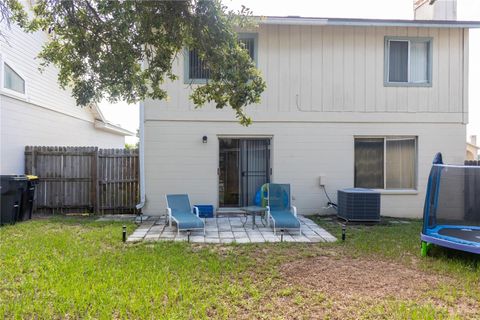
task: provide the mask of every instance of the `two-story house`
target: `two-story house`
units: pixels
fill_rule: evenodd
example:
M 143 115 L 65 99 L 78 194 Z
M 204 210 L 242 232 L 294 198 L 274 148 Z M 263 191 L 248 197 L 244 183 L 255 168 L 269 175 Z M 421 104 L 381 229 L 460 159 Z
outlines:
M 326 190 L 334 202 L 337 190 L 348 187 L 362 187 L 380 190 L 382 194 L 382 215 L 420 218 L 422 213 L 427 179 L 434 153 L 441 151 L 447 163 L 463 163 L 468 112 L 468 29 L 480 27 L 478 22 L 280 17 L 267 17 L 259 20 L 258 27 L 240 34 L 240 39 L 245 45 L 268 85 L 259 104 L 247 107 L 247 112 L 253 119 L 253 125 L 246 127 L 240 126 L 231 110 L 216 110 L 212 105 L 197 109 L 189 98 L 192 87 L 207 81 L 207 75 L 194 51 L 174 62 L 174 71 L 180 79 L 165 85 L 170 97 L 165 101 L 146 100 L 141 104 L 141 132 L 144 163 L 142 176 L 145 205 L 143 211 L 149 215 L 165 214 L 165 193 L 188 193 L 195 204 L 212 204 L 224 210 L 251 204 L 259 187 L 266 182 L 291 183 L 294 203 L 302 214 L 320 213 L 327 204 Z

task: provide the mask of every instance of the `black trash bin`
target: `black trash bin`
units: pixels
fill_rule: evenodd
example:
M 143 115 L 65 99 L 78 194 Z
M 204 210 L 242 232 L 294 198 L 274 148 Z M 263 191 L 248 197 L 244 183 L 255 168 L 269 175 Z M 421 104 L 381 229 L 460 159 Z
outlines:
M 17 216 L 17 221 L 24 221 L 32 219 L 33 203 L 34 201 L 36 184 L 38 183 L 38 177 L 31 175 L 27 175 L 26 187 L 23 192 L 22 195 L 21 205 L 19 211 L 18 218 Z
M 17 221 L 20 210 L 22 200 L 22 196 L 24 191 L 27 187 L 27 180 L 26 176 L 22 175 L 0 175 L 0 190 L 1 196 L 0 203 L 0 225 L 13 224 Z

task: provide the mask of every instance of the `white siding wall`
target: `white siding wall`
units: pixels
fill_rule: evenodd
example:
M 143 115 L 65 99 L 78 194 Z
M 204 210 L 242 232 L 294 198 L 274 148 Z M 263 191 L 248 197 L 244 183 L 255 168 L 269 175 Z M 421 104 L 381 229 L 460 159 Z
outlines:
M 1 59 L 11 66 L 13 69 L 24 77 L 26 81 L 26 101 L 31 103 L 40 105 L 50 109 L 66 113 L 81 119 L 92 121 L 92 116 L 90 111 L 76 106 L 75 100 L 71 96 L 71 92 L 69 89 L 63 90 L 59 87 L 57 79 L 57 69 L 52 66 L 47 67 L 43 72 L 39 71 L 41 61 L 37 57 L 44 44 L 48 39 L 48 35 L 43 32 L 28 33 L 24 32 L 16 25 L 12 24 L 10 31 L 2 23 L 2 33 L 4 31 L 6 40 L 0 40 L 0 49 Z
M 385 192 L 382 197 L 382 214 L 391 216 L 420 217 L 422 213 L 426 184 L 432 158 L 436 152 L 442 151 L 446 162 L 461 163 L 464 157 L 465 124 L 467 116 L 466 77 L 467 56 L 464 52 L 468 32 L 460 29 L 356 27 L 261 25 L 258 31 L 258 65 L 268 85 L 260 104 L 247 109 L 255 123 L 249 128 L 242 127 L 235 122 L 233 112 L 227 109 L 217 111 L 212 104 L 198 110 L 188 98 L 191 88 L 183 82 L 183 57 L 175 62 L 174 70 L 180 76 L 180 80 L 164 85 L 170 95 L 169 101 L 145 101 L 145 147 L 147 214 L 163 214 L 165 209 L 164 197 L 166 193 L 185 192 L 190 194 L 193 203 L 218 204 L 218 135 L 247 136 L 265 135 L 272 136 L 272 182 L 292 183 L 294 203 L 304 215 L 321 212 L 327 201 L 318 185 L 318 176 L 326 176 L 326 186 L 332 198 L 336 200 L 336 190 L 353 186 L 354 172 L 354 137 L 364 135 L 409 135 L 418 137 L 418 192 L 393 194 Z M 433 37 L 433 62 L 432 87 L 384 87 L 384 40 L 385 36 Z M 210 137 L 207 144 L 200 142 L 203 135 Z
M 42 73 L 39 72 L 40 62 L 37 56 L 48 37 L 45 32 L 27 33 L 23 32 L 18 26 L 12 24 L 8 30 L 3 22 L 1 26 L 5 39 L 0 38 L 0 70 L 1 72 L 4 61 L 26 80 L 26 95 L 22 97 L 15 97 L 0 88 L 0 115 L 1 121 L 0 174 L 19 173 L 24 173 L 24 149 L 26 145 L 85 146 L 96 146 L 112 148 L 123 148 L 125 137 L 94 128 L 94 116 L 90 109 L 77 106 L 69 90 L 62 90 L 59 86 L 57 80 L 57 69 L 52 66 L 47 67 Z M 4 74 L 0 72 L 0 76 Z
M 463 50 L 466 30 L 444 28 L 362 27 L 261 25 L 258 31 L 258 65 L 268 85 L 259 105 L 247 107 L 247 112 L 257 120 L 357 121 L 464 122 L 467 111 L 467 102 L 463 92 L 466 71 Z M 386 36 L 433 37 L 432 87 L 384 87 L 384 40 Z M 227 110 L 217 111 L 212 104 L 198 110 L 188 98 L 191 88 L 183 82 L 183 57 L 175 61 L 174 70 L 180 77 L 178 81 L 166 83 L 165 87 L 171 96 L 167 102 L 153 102 L 158 107 L 146 108 L 148 119 L 176 119 L 231 120 L 232 113 Z
M 59 146 L 97 146 L 107 148 L 124 148 L 124 137 L 119 135 L 95 129 L 91 120 L 85 120 L 37 106 L 20 100 L 0 95 L 0 174 L 20 174 L 24 173 L 24 150 L 26 145 L 40 145 L 44 146 L 48 145 Z

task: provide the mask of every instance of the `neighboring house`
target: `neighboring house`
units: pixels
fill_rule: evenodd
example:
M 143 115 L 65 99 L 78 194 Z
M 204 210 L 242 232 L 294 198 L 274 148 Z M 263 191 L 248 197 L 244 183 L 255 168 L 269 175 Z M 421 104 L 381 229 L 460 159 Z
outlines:
M 468 114 L 468 29 L 480 27 L 480 22 L 306 18 L 298 17 L 268 17 L 261 19 L 257 28 L 239 35 L 264 77 L 267 85 L 260 104 L 246 107 L 255 122 L 249 127 L 240 126 L 229 108 L 218 110 L 211 104 L 197 110 L 189 97 L 191 87 L 206 80 L 207 74 L 194 51 L 174 63 L 174 71 L 181 79 L 164 85 L 170 96 L 166 101 L 146 100 L 141 105 L 141 134 L 144 151 L 144 177 L 146 201 L 143 211 L 149 215 L 165 214 L 165 193 L 188 193 L 195 204 L 212 204 L 225 210 L 251 204 L 260 185 L 268 181 L 291 184 L 294 204 L 302 215 L 322 212 L 328 201 L 320 185 L 324 185 L 331 198 L 335 202 L 337 190 L 353 186 L 377 189 L 382 193 L 382 215 L 421 218 L 429 170 L 435 153 L 441 151 L 447 163 L 463 164 L 465 154 L 464 147 Z
M 466 147 L 466 160 L 479 160 L 479 156 L 480 146 L 477 145 L 477 137 L 474 135 L 473 134 L 470 138 L 470 142 L 467 142 Z
M 458 5 L 457 0 L 415 0 L 414 3 L 415 10 L 414 13 L 414 18 L 417 20 L 448 20 L 452 21 L 457 19 L 457 9 Z
M 419 20 L 478 20 L 480 12 L 478 11 L 480 8 L 479 0 L 414 0 L 414 19 Z
M 12 24 L 10 30 L 2 23 L 1 32 L 5 35 L 5 39 L 0 38 L 0 113 L 1 123 L 0 174 L 24 173 L 24 149 L 26 145 L 59 146 L 96 146 L 108 148 L 123 148 L 125 143 L 125 137 L 135 134 L 111 123 L 106 120 L 97 106 L 83 107 L 77 106 L 69 90 L 62 90 L 58 85 L 56 68 L 52 66 L 47 67 L 43 74 L 39 72 L 40 61 L 36 58 L 48 36 L 45 32 L 27 33 L 23 32 L 18 26 Z

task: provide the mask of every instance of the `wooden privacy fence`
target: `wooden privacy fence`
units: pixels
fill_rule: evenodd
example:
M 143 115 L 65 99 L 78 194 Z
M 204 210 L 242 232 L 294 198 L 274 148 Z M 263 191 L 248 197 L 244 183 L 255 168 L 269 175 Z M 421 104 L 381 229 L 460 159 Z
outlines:
M 139 202 L 139 173 L 138 150 L 116 149 L 100 149 L 96 147 L 58 147 L 26 146 L 25 151 L 25 173 L 39 176 L 39 182 L 36 190 L 35 211 L 40 212 L 66 213 L 71 212 L 92 212 L 97 214 L 114 213 L 136 213 L 135 205 Z

